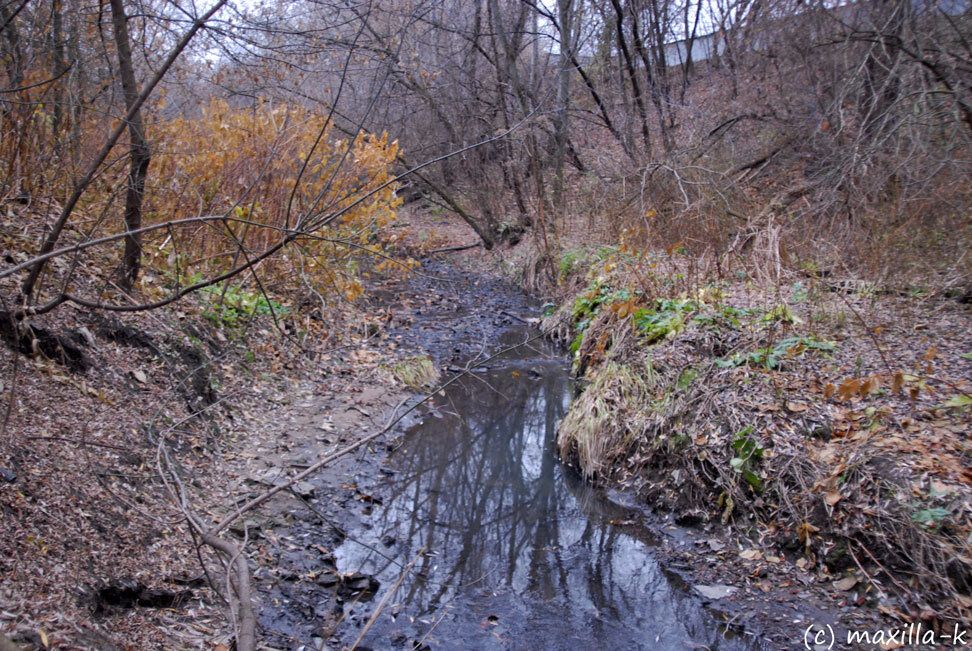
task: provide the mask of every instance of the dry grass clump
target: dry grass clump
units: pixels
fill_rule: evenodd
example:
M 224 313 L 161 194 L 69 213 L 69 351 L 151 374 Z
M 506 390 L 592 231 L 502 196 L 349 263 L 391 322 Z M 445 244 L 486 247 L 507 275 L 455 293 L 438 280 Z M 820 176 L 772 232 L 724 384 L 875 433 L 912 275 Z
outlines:
M 613 362 L 608 362 L 589 373 L 590 384 L 573 404 L 559 427 L 557 443 L 562 456 L 576 457 L 579 467 L 587 478 L 603 473 L 609 473 L 615 460 L 628 451 L 644 430 L 645 410 L 651 397 L 645 382 L 629 367 Z
M 431 360 L 425 356 L 415 356 L 396 363 L 388 368 L 388 372 L 398 381 L 412 389 L 418 391 L 429 390 L 436 386 L 440 378 L 440 373 Z

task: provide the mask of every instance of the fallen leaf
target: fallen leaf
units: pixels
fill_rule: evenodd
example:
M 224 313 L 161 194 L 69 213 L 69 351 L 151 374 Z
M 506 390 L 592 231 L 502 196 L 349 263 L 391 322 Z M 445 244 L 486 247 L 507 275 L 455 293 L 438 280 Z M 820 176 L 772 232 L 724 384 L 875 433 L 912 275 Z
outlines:
M 876 392 L 880 384 L 878 376 L 874 375 L 867 379 L 861 386 L 860 392 L 862 397 L 866 397 L 870 394 Z
M 826 493 L 825 497 L 825 501 L 827 505 L 832 507 L 841 500 L 842 496 L 838 490 L 832 489 Z
M 836 390 L 836 385 L 829 383 L 824 387 L 824 391 L 823 391 L 825 398 L 829 399 L 834 395 Z
M 805 543 L 808 547 L 813 534 L 818 532 L 819 528 L 807 522 L 803 522 L 797 528 L 798 535 L 800 543 Z
M 900 392 L 904 384 L 904 373 L 898 372 L 893 375 L 892 387 L 894 394 L 900 393 Z
M 744 550 L 739 553 L 739 555 L 742 559 L 751 561 L 758 560 L 762 558 L 762 552 L 758 550 L 752 549 Z
M 792 402 L 788 401 L 786 404 L 786 408 L 791 412 L 796 413 L 800 413 L 805 411 L 809 408 L 807 404 L 803 403 L 796 402 Z
M 861 384 L 857 379 L 848 379 L 842 382 L 837 391 L 837 397 L 841 400 L 847 400 L 853 396 L 857 395 L 860 392 Z
M 848 591 L 857 585 L 857 579 L 854 577 L 847 577 L 834 583 L 835 590 L 844 591 Z
M 143 384 L 147 383 L 147 377 L 145 373 L 139 369 L 132 370 L 132 374 L 138 382 Z
M 937 480 L 931 480 L 931 489 L 933 493 L 936 493 L 941 495 L 944 494 L 952 493 L 956 491 L 956 487 L 946 484 Z

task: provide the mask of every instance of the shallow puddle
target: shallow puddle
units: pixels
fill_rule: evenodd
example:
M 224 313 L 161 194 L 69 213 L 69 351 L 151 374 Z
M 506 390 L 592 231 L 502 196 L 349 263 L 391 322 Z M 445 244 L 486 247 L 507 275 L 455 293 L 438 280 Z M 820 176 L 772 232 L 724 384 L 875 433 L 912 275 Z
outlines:
M 371 602 L 352 607 L 363 616 L 344 621 L 337 633 L 345 645 L 356 641 L 368 616 L 403 575 L 404 567 L 417 558 L 360 644 L 369 648 L 401 648 L 526 649 L 732 649 L 753 647 L 740 639 L 724 635 L 712 613 L 661 569 L 653 553 L 653 535 L 636 513 L 606 499 L 558 461 L 555 450 L 556 426 L 568 406 L 571 388 L 564 359 L 527 345 L 461 380 L 437 397 L 424 420 L 410 429 L 389 461 L 390 476 L 374 491 L 383 500 L 335 552 L 339 571 L 374 575 L 382 584 Z M 505 339 L 528 336 L 525 329 L 508 333 Z

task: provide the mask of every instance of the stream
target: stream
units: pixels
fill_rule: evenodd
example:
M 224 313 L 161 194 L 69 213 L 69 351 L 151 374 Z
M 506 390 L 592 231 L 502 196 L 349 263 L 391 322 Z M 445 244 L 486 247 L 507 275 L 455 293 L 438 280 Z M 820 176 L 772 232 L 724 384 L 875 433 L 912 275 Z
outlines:
M 712 614 L 661 568 L 651 553 L 655 538 L 636 512 L 609 501 L 558 460 L 555 447 L 556 428 L 570 401 L 569 367 L 561 355 L 539 343 L 522 346 L 458 381 L 435 399 L 426 416 L 405 433 L 400 446 L 391 454 L 385 479 L 373 489 L 384 501 L 374 505 L 367 525 L 348 532 L 349 537 L 335 552 L 338 571 L 372 575 L 381 583 L 372 604 L 377 604 L 403 575 L 403 566 L 416 561 L 361 642 L 366 648 L 413 647 L 481 649 L 509 648 L 750 649 L 742 640 L 723 635 Z M 504 344 L 526 340 L 533 331 L 518 327 L 503 333 Z M 364 624 L 338 628 L 342 643 L 352 645 Z
M 340 648 L 379 649 L 757 649 L 759 644 L 720 625 L 720 617 L 675 574 L 663 568 L 656 556 L 663 524 L 646 512 L 616 503 L 561 462 L 556 451 L 556 427 L 568 408 L 573 389 L 567 357 L 520 321 L 537 313 L 537 306 L 503 283 L 435 263 L 422 268 L 448 282 L 418 276 L 385 291 L 382 299 L 396 317 L 382 335 L 408 350 L 428 351 L 440 368 L 454 370 L 474 358 L 478 364 L 400 424 L 394 436 L 335 463 L 315 479 L 316 495 L 296 510 L 274 516 L 270 536 L 271 569 L 254 577 L 262 595 L 258 618 L 263 631 L 280 640 L 278 648 L 305 649 Z M 483 354 L 507 349 L 502 356 L 483 361 Z

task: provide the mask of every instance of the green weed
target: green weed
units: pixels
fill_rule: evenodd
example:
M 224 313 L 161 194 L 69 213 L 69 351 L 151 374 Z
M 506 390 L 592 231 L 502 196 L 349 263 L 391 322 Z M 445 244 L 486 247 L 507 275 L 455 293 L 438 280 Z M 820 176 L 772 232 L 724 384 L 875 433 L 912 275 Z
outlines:
M 721 368 L 729 368 L 741 366 L 745 364 L 764 367 L 771 370 L 778 369 L 784 359 L 799 357 L 809 350 L 814 350 L 827 352 L 836 350 L 836 346 L 829 342 L 818 339 L 812 335 L 807 337 L 792 337 L 784 339 L 774 346 L 746 353 L 737 353 L 728 358 L 716 360 L 715 365 Z

